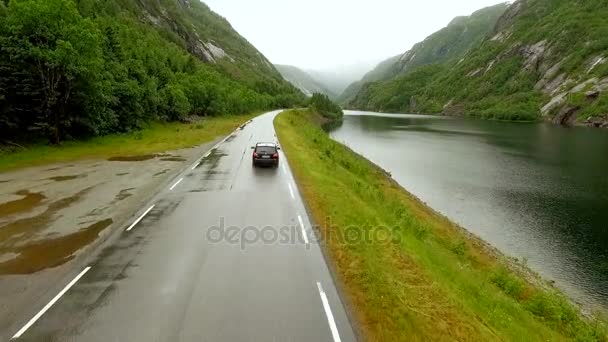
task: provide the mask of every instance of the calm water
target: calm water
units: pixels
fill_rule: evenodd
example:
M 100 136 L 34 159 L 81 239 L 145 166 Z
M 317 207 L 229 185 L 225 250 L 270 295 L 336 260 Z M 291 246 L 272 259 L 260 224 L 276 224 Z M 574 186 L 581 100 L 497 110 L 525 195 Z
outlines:
M 358 112 L 348 112 L 343 125 L 331 132 L 333 138 L 344 143 L 389 171 L 400 184 L 434 208 L 511 256 L 527 259 L 528 265 L 555 283 L 577 301 L 591 307 L 608 309 L 608 130 L 580 128 L 566 128 L 545 124 L 521 124 L 411 115 L 386 115 Z

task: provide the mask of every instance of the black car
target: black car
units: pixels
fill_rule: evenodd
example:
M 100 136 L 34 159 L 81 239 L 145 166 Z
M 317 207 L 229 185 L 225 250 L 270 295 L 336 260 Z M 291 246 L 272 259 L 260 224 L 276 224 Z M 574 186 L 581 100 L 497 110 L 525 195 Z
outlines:
M 278 167 L 279 163 L 279 155 L 278 151 L 280 148 L 277 144 L 273 143 L 258 143 L 252 147 L 253 151 L 252 159 L 252 163 L 253 167 L 260 166 L 269 166 Z

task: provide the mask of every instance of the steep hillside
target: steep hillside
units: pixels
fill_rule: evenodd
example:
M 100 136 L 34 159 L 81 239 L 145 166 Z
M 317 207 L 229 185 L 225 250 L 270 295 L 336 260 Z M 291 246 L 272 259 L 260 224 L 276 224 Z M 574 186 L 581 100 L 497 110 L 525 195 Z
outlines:
M 240 81 L 258 82 L 263 80 L 280 83 L 281 79 L 279 74 L 271 63 L 253 46 L 235 31 L 227 20 L 212 11 L 202 1 L 188 0 L 78 0 L 79 7 L 83 16 L 97 16 L 101 14 L 113 16 L 129 14 L 143 23 L 155 28 L 168 40 L 181 46 L 204 62 L 218 65 L 221 69 Z
M 301 90 L 306 96 L 311 96 L 315 93 L 321 93 L 326 95 L 330 97 L 330 98 L 334 98 L 336 95 L 321 84 L 304 71 L 296 67 L 287 65 L 275 65 L 276 69 L 280 72 L 284 79 L 288 81 L 297 88 Z
M 363 85 L 367 83 L 390 79 L 392 77 L 397 73 L 398 64 L 397 63 L 400 59 L 402 55 L 397 55 L 386 60 L 380 63 L 371 71 L 364 75 L 362 79 L 349 85 L 337 99 L 338 102 L 342 104 L 347 104 L 354 98 L 361 89 Z
M 284 107 L 303 100 L 303 95 L 283 79 L 270 62 L 232 28 L 228 22 L 199 1 L 190 0 L 12 0 L 2 0 L 0 10 L 0 133 L 3 141 L 36 140 L 47 136 L 53 144 L 63 140 L 138 129 L 151 120 L 183 120 L 190 115 L 211 115 L 236 114 L 274 107 Z
M 507 3 L 503 3 L 478 10 L 469 16 L 463 16 L 455 18 L 444 28 L 432 34 L 423 41 L 416 44 L 409 50 L 403 54 L 389 59 L 383 62 L 361 80 L 348 87 L 340 97 L 341 103 L 349 103 L 366 83 L 389 80 L 413 70 L 420 66 L 461 58 L 468 50 L 477 45 L 493 30 L 498 20 L 508 7 Z
M 481 9 L 468 16 L 456 17 L 444 28 L 434 33 L 421 42 L 416 44 L 412 49 L 402 55 L 397 64 L 397 74 L 403 74 L 420 66 L 449 60 L 461 57 L 473 47 L 479 44 L 488 34 L 492 32 L 497 22 L 506 10 L 508 6 L 507 2 L 497 5 Z
M 550 120 L 556 123 L 584 122 L 596 126 L 605 125 L 608 120 L 608 1 L 520 0 L 512 4 L 499 20 L 493 33 L 478 46 L 472 49 L 460 60 L 420 68 L 395 80 L 367 85 L 352 103 L 355 107 L 398 112 L 443 112 L 447 114 L 479 116 L 486 118 L 517 120 Z

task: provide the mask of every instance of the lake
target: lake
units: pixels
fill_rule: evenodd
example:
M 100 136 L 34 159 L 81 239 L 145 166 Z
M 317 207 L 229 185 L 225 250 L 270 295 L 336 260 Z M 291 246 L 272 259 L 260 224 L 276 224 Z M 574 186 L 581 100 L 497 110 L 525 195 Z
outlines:
M 396 181 L 427 204 L 507 254 L 525 261 L 531 268 L 550 280 L 576 301 L 590 308 L 608 309 L 608 130 L 581 127 L 569 128 L 543 123 L 512 123 L 436 116 L 383 114 L 347 111 L 343 124 L 331 131 L 332 138 L 343 143 L 390 172 Z

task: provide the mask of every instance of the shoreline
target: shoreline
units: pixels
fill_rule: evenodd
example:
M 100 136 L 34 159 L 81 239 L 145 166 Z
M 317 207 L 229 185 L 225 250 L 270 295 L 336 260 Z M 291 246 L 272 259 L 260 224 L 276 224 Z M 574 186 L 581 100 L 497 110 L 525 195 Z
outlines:
M 456 115 L 452 115 L 441 113 L 391 113 L 377 112 L 369 110 L 345 109 L 345 115 L 358 116 L 367 116 L 365 115 L 378 116 L 395 117 L 404 116 L 431 117 L 439 119 L 459 118 L 497 122 L 519 124 L 543 123 L 566 128 L 577 128 L 575 127 L 598 129 L 608 129 L 608 118 L 599 117 L 600 121 L 596 121 L 590 118 L 585 121 L 577 121 L 566 123 L 554 123 L 551 118 L 545 118 L 541 117 L 537 120 L 510 120 L 490 118 L 483 118 L 478 116 Z M 357 114 L 347 113 L 348 112 L 357 112 Z
M 323 217 L 331 217 L 331 226 L 318 226 L 319 236 L 329 236 L 323 245 L 339 285 L 364 337 L 369 340 L 424 339 L 458 338 L 477 340 L 499 340 L 525 337 L 529 340 L 549 340 L 595 336 L 592 340 L 607 341 L 605 325 L 599 313 L 587 312 L 551 283 L 517 259 L 505 255 L 498 249 L 427 205 L 392 178 L 389 172 L 318 130 L 319 116 L 301 111 L 282 113 L 275 122 L 277 132 L 312 217 L 319 223 Z M 388 233 L 397 238 L 397 244 L 368 241 L 363 245 L 339 240 L 340 234 L 351 225 L 373 231 L 376 227 L 367 225 L 374 221 L 388 229 Z M 441 321 L 453 327 L 449 334 L 440 330 Z M 505 328 L 505 316 L 512 316 Z M 382 322 L 373 319 L 379 315 L 384 317 Z M 320 164 L 315 163 L 316 157 L 325 161 Z M 502 318 L 487 317 L 489 312 Z M 374 199 L 383 198 L 382 202 L 374 203 Z M 391 222 L 404 222 L 393 227 Z M 380 265 L 372 260 L 384 260 Z M 385 294 L 377 299 L 378 293 Z

